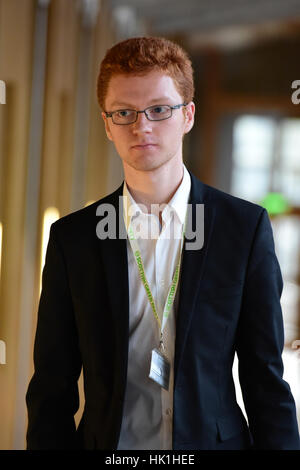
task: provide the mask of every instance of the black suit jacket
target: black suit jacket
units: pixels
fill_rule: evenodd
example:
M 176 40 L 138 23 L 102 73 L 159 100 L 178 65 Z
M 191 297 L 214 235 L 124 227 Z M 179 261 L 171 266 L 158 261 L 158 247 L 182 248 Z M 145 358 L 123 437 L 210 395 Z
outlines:
M 190 201 L 194 208 L 197 203 L 204 204 L 205 229 L 204 246 L 196 251 L 184 251 L 183 256 L 176 329 L 174 376 L 173 449 L 244 449 L 253 444 L 256 449 L 300 449 L 294 401 L 289 386 L 282 378 L 283 323 L 280 302 L 282 278 L 275 253 L 271 226 L 266 211 L 259 206 L 231 196 L 204 184 L 191 175 L 192 183 Z M 119 198 L 122 194 L 122 185 L 117 191 L 92 205 L 62 218 L 52 225 L 43 274 L 43 286 L 40 300 L 34 352 L 35 371 L 27 391 L 28 420 L 27 449 L 116 449 L 121 425 L 127 370 L 129 325 L 129 302 L 127 252 L 126 239 L 113 239 L 99 240 L 96 234 L 96 226 L 99 221 L 96 211 L 99 204 L 113 204 L 119 215 Z M 236 401 L 232 367 L 235 350 L 239 359 L 239 377 L 248 419 L 248 425 Z M 83 365 L 85 404 L 83 416 L 77 431 L 74 420 L 79 403 L 77 382 Z

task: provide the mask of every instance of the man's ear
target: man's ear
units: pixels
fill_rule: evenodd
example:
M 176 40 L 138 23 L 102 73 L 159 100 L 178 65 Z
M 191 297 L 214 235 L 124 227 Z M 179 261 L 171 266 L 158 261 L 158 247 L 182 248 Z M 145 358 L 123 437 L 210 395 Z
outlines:
M 110 131 L 108 118 L 106 116 L 104 112 L 101 113 L 101 114 L 104 121 L 105 128 L 106 134 L 109 140 L 113 141 L 112 135 Z
M 188 105 L 184 108 L 185 112 L 185 132 L 183 133 L 187 134 L 192 128 L 194 124 L 195 107 L 195 103 L 192 101 L 188 103 Z

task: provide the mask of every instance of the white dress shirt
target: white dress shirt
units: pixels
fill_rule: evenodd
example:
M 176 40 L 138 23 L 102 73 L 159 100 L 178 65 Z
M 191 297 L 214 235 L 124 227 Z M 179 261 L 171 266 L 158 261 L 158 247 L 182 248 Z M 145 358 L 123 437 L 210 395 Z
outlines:
M 168 320 L 163 332 L 163 337 L 166 355 L 171 364 L 169 388 L 168 392 L 149 377 L 152 350 L 159 347 L 160 330 L 141 280 L 129 240 L 127 239 L 128 272 L 129 278 L 129 341 L 127 383 L 121 432 L 118 446 L 118 450 L 136 450 L 140 449 L 153 450 L 172 450 L 172 428 L 175 338 L 175 315 L 177 307 L 179 286 Z M 157 215 L 143 212 L 130 194 L 126 183 L 124 183 L 123 195 L 124 219 L 127 232 L 130 222 L 134 230 L 140 250 L 146 275 L 155 303 L 158 315 L 161 319 L 169 288 L 179 259 L 181 246 L 182 231 L 186 213 L 191 184 L 190 175 L 183 164 L 183 178 L 180 185 L 171 200 L 162 212 L 162 226 L 160 228 Z M 157 237 L 138 238 L 138 234 L 146 227 L 153 234 L 149 228 L 158 227 Z

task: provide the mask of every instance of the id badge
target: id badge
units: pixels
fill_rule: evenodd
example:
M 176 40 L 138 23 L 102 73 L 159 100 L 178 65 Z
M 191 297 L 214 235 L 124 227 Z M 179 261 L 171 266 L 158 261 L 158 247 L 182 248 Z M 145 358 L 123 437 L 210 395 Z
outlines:
M 152 352 L 150 370 L 149 377 L 154 381 L 168 391 L 169 386 L 170 370 L 170 364 L 167 358 L 157 349 L 153 349 Z

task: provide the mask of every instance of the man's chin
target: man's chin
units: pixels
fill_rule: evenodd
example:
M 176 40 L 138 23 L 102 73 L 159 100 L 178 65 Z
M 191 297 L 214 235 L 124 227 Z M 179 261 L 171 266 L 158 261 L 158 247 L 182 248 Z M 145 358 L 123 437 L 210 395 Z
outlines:
M 164 160 L 156 158 L 150 157 L 152 158 L 143 158 L 135 159 L 131 161 L 127 161 L 124 163 L 137 171 L 146 171 L 144 172 L 154 171 L 158 169 L 167 163 L 168 160 Z
M 149 172 L 157 170 L 163 166 L 166 162 L 139 162 L 132 165 L 131 165 L 136 171 L 140 171 Z

